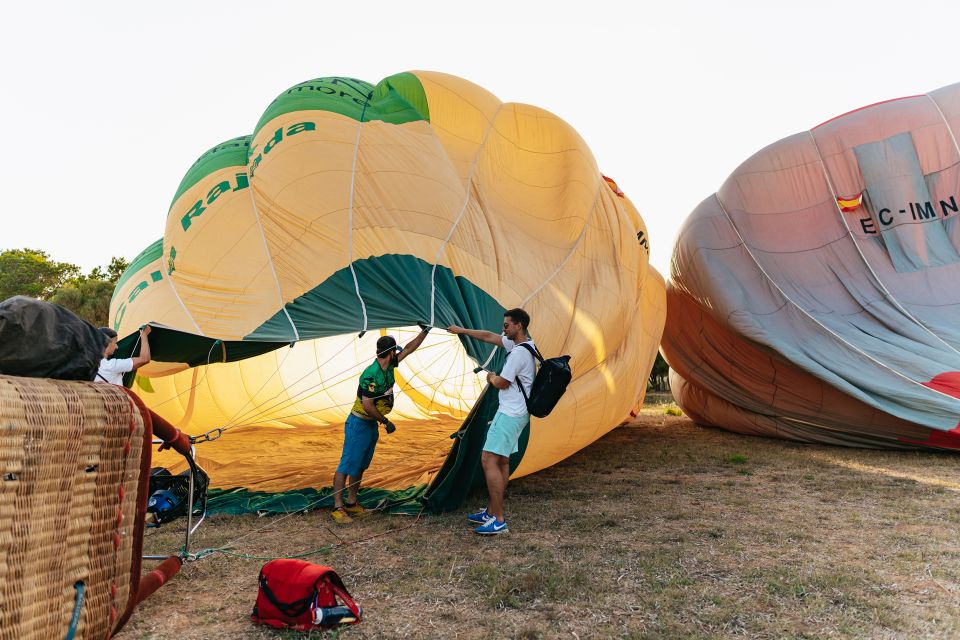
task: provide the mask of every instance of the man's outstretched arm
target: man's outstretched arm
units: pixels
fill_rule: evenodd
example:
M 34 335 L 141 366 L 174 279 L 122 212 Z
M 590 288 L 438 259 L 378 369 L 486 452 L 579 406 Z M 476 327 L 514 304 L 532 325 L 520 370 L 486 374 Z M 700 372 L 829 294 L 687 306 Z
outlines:
M 466 335 L 475 339 L 497 346 L 503 346 L 503 336 L 489 331 L 482 330 L 466 329 L 456 325 L 452 325 L 447 328 L 448 332 L 458 335 Z
M 404 347 L 398 355 L 398 363 L 402 361 L 420 346 L 429 332 L 430 328 L 423 325 L 421 325 L 422 329 L 421 333 L 419 334 Z

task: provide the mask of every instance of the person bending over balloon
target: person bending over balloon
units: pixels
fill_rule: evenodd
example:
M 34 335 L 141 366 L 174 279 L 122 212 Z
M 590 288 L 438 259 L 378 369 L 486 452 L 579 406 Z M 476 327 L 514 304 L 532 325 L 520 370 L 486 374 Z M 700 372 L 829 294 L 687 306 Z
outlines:
M 330 513 L 337 523 L 349 523 L 353 517 L 362 515 L 365 509 L 356 501 L 364 472 L 370 465 L 379 436 L 378 423 L 383 424 L 388 435 L 395 430 L 395 426 L 386 416 L 393 408 L 394 368 L 422 344 L 430 328 L 421 324 L 422 332 L 402 349 L 398 346 L 395 338 L 389 335 L 380 337 L 376 344 L 376 360 L 362 372 L 355 401 L 344 427 L 344 440 L 341 458 L 333 479 L 334 510 Z M 347 500 L 342 494 L 347 486 Z

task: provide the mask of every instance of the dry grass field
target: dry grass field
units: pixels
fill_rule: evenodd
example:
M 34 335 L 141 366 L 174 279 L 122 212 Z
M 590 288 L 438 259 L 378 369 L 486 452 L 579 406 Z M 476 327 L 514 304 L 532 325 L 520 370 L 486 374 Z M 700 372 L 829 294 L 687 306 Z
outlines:
M 960 458 L 948 455 L 879 452 L 793 444 L 699 428 L 683 416 L 669 415 L 666 400 L 649 403 L 640 417 L 549 470 L 511 482 L 508 497 L 509 534 L 491 538 L 475 536 L 461 513 L 416 518 L 374 514 L 346 527 L 334 527 L 325 511 L 283 517 L 214 517 L 199 530 L 198 547 L 216 547 L 253 531 L 236 544 L 236 552 L 267 557 L 295 554 L 340 543 L 305 559 L 335 567 L 367 615 L 361 625 L 310 636 L 334 638 L 849 638 L 954 638 L 960 635 Z M 255 627 L 249 621 L 262 560 L 217 555 L 186 565 L 178 576 L 140 606 L 119 638 L 293 638 L 307 635 Z M 176 548 L 180 540 L 174 529 L 148 534 L 145 550 L 159 554 Z M 484 496 L 478 493 L 468 507 L 483 505 Z

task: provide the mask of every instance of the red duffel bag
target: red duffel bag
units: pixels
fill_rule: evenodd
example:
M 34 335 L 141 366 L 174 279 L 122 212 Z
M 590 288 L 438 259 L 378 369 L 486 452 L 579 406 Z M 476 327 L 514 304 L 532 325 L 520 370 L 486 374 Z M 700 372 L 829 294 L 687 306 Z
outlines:
M 259 577 L 259 591 L 252 615 L 253 622 L 279 628 L 307 631 L 319 628 L 329 628 L 342 624 L 355 624 L 361 621 L 362 610 L 353 600 L 337 573 L 332 568 L 294 559 L 277 559 L 267 563 L 262 567 Z

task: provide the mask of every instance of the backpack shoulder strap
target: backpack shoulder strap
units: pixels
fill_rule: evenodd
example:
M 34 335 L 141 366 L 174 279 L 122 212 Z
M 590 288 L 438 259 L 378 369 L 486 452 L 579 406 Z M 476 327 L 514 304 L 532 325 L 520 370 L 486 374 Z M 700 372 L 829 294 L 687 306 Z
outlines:
M 529 404 L 530 400 L 525 391 L 522 384 L 518 376 L 515 381 L 525 401 L 525 405 L 529 408 Z
M 543 365 L 544 359 L 535 346 L 533 346 L 526 342 L 516 345 L 523 347 L 533 355 L 536 360 Z
M 535 347 L 526 342 L 517 345 L 525 348 L 534 358 L 537 361 L 542 365 L 544 361 L 543 357 Z M 519 375 L 515 379 L 517 386 L 520 390 L 523 397 L 529 410 L 529 399 L 519 378 Z

